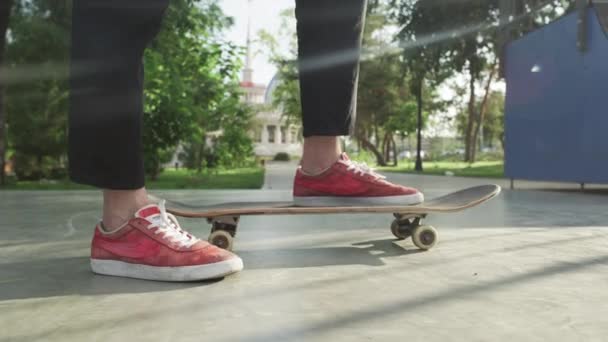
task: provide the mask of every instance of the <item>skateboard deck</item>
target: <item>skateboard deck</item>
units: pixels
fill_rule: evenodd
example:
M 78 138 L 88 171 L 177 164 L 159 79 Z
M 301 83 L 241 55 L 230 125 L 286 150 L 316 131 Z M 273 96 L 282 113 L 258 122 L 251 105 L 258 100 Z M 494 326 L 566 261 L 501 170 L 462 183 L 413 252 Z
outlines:
M 197 206 L 171 201 L 166 201 L 166 211 L 177 216 L 193 218 L 205 218 L 213 225 L 208 241 L 223 248 L 231 249 L 240 216 L 253 215 L 285 215 L 308 214 L 326 214 L 349 213 L 353 214 L 376 213 L 392 213 L 395 218 L 391 225 L 391 231 L 396 238 L 403 239 L 412 236 L 413 241 L 416 246 L 425 250 L 432 248 L 437 240 L 437 232 L 433 227 L 420 224 L 423 218 L 432 213 L 445 213 L 461 211 L 481 204 L 491 199 L 500 193 L 501 189 L 499 185 L 483 185 L 467 188 L 435 198 L 416 205 L 392 206 L 380 206 L 376 205 L 364 206 L 342 206 L 306 207 L 298 206 L 291 202 L 235 202 L 223 203 L 205 206 Z

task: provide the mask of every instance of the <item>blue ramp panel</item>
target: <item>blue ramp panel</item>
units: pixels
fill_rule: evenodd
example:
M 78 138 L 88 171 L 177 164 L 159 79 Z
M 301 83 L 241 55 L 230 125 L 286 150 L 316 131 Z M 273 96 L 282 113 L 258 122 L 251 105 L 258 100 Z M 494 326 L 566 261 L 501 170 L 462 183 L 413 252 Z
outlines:
M 608 37 L 599 22 L 594 8 L 588 8 L 587 50 L 583 53 L 577 49 L 577 28 L 578 12 L 568 15 L 509 44 L 506 50 L 506 69 L 507 89 L 505 109 L 505 173 L 508 178 L 521 179 L 586 183 L 608 183 L 608 85 Z

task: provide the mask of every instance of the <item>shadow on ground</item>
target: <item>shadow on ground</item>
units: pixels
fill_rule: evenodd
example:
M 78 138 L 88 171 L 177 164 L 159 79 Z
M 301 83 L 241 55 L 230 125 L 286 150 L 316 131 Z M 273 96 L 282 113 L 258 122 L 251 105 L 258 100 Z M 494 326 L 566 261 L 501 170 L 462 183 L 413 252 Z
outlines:
M 0 301 L 18 299 L 44 298 L 49 297 L 72 295 L 102 295 L 167 291 L 187 288 L 214 285 L 217 281 L 174 283 L 169 283 L 96 275 L 90 271 L 89 257 L 66 257 L 68 258 L 36 259 L 0 265 Z

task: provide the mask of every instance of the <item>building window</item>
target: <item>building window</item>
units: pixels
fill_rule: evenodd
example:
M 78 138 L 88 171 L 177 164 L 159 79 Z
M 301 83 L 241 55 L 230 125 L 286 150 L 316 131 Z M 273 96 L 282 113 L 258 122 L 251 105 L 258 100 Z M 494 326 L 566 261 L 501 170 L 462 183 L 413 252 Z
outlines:
M 263 128 L 262 126 L 255 126 L 253 134 L 254 135 L 253 138 L 255 142 L 260 143 L 262 142 L 262 138 Z
M 281 143 L 283 144 L 287 143 L 287 128 L 285 126 L 281 126 L 280 128 L 281 134 Z
M 267 126 L 268 136 L 268 142 L 270 143 L 274 143 L 275 141 L 275 136 L 276 126 L 272 125 L 268 125 L 270 126 Z

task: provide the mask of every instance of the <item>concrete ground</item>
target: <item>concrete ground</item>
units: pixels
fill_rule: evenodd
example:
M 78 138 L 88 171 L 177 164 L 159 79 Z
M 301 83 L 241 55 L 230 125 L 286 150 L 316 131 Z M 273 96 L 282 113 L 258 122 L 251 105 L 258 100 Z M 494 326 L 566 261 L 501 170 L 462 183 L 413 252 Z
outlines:
M 427 221 L 439 228 L 440 242 L 431 252 L 419 252 L 410 241 L 396 242 L 389 233 L 390 215 L 269 216 L 243 217 L 235 249 L 243 257 L 246 269 L 238 275 L 214 282 L 175 284 L 95 276 L 88 269 L 88 243 L 99 215 L 100 201 L 97 192 L 22 192 L 0 191 L 0 341 L 117 341 L 134 340 L 157 341 L 403 341 L 604 341 L 608 333 L 608 194 L 568 191 L 577 187 L 521 182 L 522 190 L 506 191 L 488 204 L 460 213 L 431 216 Z M 164 191 L 156 194 L 180 201 L 289 200 L 293 165 L 269 164 L 266 189 L 254 191 Z M 423 188 L 428 198 L 488 180 L 408 175 L 389 175 L 390 180 Z M 182 220 L 193 233 L 205 238 L 209 228 L 203 220 Z

